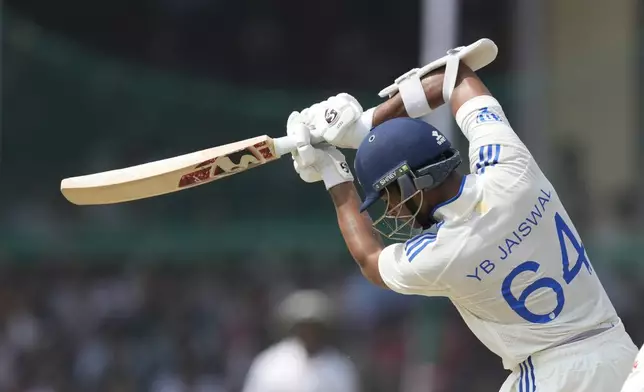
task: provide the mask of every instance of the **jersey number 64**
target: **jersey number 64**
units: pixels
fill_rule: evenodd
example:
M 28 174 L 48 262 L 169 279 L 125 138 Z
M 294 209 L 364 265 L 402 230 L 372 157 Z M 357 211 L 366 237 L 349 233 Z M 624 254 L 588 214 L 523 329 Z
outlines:
M 501 289 L 503 297 L 512 309 L 521 317 L 529 322 L 542 324 L 547 323 L 555 319 L 561 312 L 565 303 L 565 299 L 563 287 L 558 281 L 550 277 L 543 277 L 536 280 L 526 287 L 521 293 L 518 298 L 512 294 L 511 287 L 513 280 L 520 274 L 524 272 L 531 272 L 536 273 L 541 265 L 537 262 L 533 261 L 525 261 L 513 269 L 503 281 Z M 561 251 L 561 258 L 563 266 L 563 279 L 566 284 L 570 284 L 580 271 L 583 264 L 591 275 L 592 273 L 592 268 L 587 258 L 584 246 L 580 241 L 576 239 L 571 229 L 565 222 L 559 213 L 556 213 L 554 218 Z M 526 301 L 529 296 L 537 290 L 547 288 L 552 289 L 556 295 L 557 302 L 556 307 L 552 311 L 545 314 L 536 314 L 530 311 L 526 306 Z M 569 239 L 574 248 L 577 253 L 577 260 L 571 269 L 565 238 Z

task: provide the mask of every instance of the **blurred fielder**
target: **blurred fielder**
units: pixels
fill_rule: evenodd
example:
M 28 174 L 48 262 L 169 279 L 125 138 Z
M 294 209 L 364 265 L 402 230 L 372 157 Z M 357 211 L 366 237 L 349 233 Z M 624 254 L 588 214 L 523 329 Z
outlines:
M 358 392 L 358 375 L 353 363 L 344 355 L 330 346 L 328 340 L 329 329 L 333 323 L 333 312 L 331 300 L 323 293 L 311 290 L 294 292 L 279 305 L 277 312 L 277 318 L 280 325 L 289 331 L 289 336 L 258 355 L 253 362 L 246 378 L 243 392 Z
M 296 171 L 305 182 L 323 181 L 335 205 L 339 226 L 347 246 L 366 278 L 375 284 L 403 294 L 449 297 L 473 333 L 502 360 L 504 367 L 512 372 L 500 391 L 618 392 L 627 378 L 637 351 L 589 261 L 583 243 L 555 190 L 510 125 L 500 105 L 471 68 L 477 57 L 489 49 L 468 47 L 450 50 L 448 55 L 419 70 L 409 71 L 383 92 L 390 98 L 379 106 L 365 112 L 354 98 L 344 93 L 289 116 L 287 131 L 300 141 L 293 158 Z M 469 142 L 470 174 L 461 176 L 456 170 L 462 160 L 459 154 L 440 131 L 418 119 L 448 101 L 457 123 Z M 357 148 L 354 166 L 356 175 L 366 197 L 361 201 L 344 157 L 335 147 Z M 309 139 L 325 139 L 328 145 L 310 146 Z M 385 247 L 380 236 L 400 242 Z

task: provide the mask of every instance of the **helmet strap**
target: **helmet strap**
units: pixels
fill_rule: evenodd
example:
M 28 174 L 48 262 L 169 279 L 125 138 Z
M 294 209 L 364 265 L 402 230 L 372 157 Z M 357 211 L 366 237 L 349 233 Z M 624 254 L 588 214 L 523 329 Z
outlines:
M 413 214 L 417 223 L 421 225 L 424 230 L 428 229 L 436 223 L 433 216 L 423 217 L 419 220 L 419 215 L 422 205 L 417 205 L 412 196 L 419 192 L 423 193 L 427 189 L 431 189 L 431 186 L 426 187 L 425 189 L 417 187 L 418 183 L 418 178 L 413 177 L 410 173 L 397 179 L 397 183 L 401 196 L 401 200 L 406 200 L 404 203 L 406 207 Z M 426 175 L 425 178 L 433 182 L 431 175 Z M 421 200 L 424 200 L 424 196 Z

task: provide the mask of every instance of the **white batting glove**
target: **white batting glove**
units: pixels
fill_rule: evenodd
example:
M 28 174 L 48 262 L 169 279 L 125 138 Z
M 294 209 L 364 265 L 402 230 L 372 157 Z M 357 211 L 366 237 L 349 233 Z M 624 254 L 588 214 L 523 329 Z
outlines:
M 350 95 L 345 93 L 341 93 L 315 105 L 303 110 L 301 114 L 304 116 L 307 124 L 311 129 L 311 136 L 325 140 L 336 147 L 357 149 L 360 144 L 372 128 L 372 118 L 375 108 L 364 112 L 362 107 L 358 101 Z
M 310 143 L 310 128 L 305 124 L 303 116 L 297 112 L 293 112 L 290 116 L 287 123 L 287 134 L 297 140 L 297 150 L 292 153 L 293 162 L 295 170 L 300 176 L 302 180 L 308 183 L 323 181 L 327 190 L 341 183 L 350 182 L 354 180 L 344 155 L 332 145 L 324 144 L 314 148 Z

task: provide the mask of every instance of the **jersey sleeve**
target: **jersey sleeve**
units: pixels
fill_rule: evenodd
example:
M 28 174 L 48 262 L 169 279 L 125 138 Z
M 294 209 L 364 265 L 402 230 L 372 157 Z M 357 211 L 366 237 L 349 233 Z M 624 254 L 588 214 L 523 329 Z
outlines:
M 393 291 L 403 294 L 416 294 L 428 296 L 447 296 L 447 286 L 441 283 L 440 278 L 445 270 L 445 264 L 436 247 L 436 236 L 431 234 L 424 234 L 413 238 L 405 243 L 400 243 L 387 246 L 381 253 L 379 257 L 379 269 L 381 277 L 386 285 Z
M 469 142 L 470 171 L 474 174 L 499 173 L 503 177 L 501 182 L 507 187 L 512 183 L 511 178 L 518 180 L 525 176 L 530 170 L 536 168 L 536 164 L 527 148 L 513 130 L 508 121 L 499 102 L 491 96 L 475 96 L 460 107 L 456 114 L 456 121 Z

